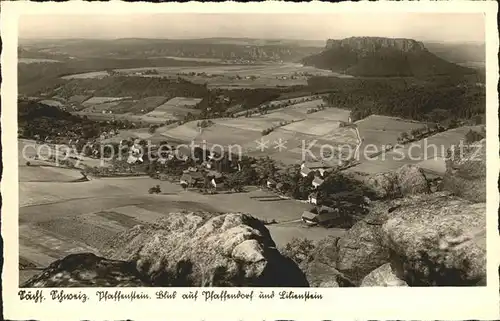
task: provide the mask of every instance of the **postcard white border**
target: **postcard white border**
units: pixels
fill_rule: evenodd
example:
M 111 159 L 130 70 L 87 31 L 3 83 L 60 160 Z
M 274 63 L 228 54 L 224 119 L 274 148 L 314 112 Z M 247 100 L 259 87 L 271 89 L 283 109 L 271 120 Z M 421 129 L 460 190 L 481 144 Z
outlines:
M 165 3 L 159 4 L 112 1 L 105 3 L 73 1 L 62 3 L 33 3 L 24 2 L 3 2 L 0 19 L 3 45 L 1 60 L 2 72 L 2 115 L 3 177 L 1 188 L 3 202 L 2 213 L 2 235 L 4 242 L 4 265 L 2 274 L 4 313 L 5 319 L 68 320 L 131 319 L 135 320 L 174 319 L 233 320 L 237 319 L 250 320 L 275 319 L 310 320 L 333 319 L 354 320 L 373 319 L 384 320 L 391 319 L 434 320 L 499 319 L 499 285 L 498 266 L 499 240 L 497 228 L 497 217 L 499 200 L 497 182 L 499 170 L 498 113 L 497 89 L 498 77 L 498 34 L 496 21 L 497 3 L 493 1 L 484 2 L 470 1 L 428 2 L 382 2 L 342 3 L 334 4 L 317 2 L 299 3 L 270 2 L 264 3 Z M 72 302 L 61 304 L 55 302 L 33 303 L 20 302 L 18 297 L 18 177 L 17 154 L 17 21 L 20 14 L 100 14 L 153 13 L 300 13 L 367 12 L 375 14 L 381 12 L 462 13 L 484 13 L 486 18 L 487 118 L 487 196 L 488 224 L 487 235 L 488 257 L 488 287 L 478 288 L 357 288 L 310 289 L 315 292 L 323 294 L 324 300 L 296 301 L 280 300 L 268 301 L 211 303 L 182 301 L 142 301 L 100 304 L 94 300 L 83 304 Z M 98 289 L 94 288 L 72 289 L 94 296 Z M 135 290 L 153 294 L 158 289 L 139 288 Z M 188 289 L 176 289 L 183 292 Z

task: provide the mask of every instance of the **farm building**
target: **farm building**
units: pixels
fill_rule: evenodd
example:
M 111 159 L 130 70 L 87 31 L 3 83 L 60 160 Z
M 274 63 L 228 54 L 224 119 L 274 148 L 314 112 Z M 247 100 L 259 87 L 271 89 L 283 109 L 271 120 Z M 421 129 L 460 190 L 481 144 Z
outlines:
M 275 181 L 272 179 L 268 179 L 267 182 L 267 184 L 266 184 L 268 188 L 275 188 L 276 186 L 276 181 Z
M 309 211 L 304 211 L 301 217 L 302 221 L 307 224 L 310 225 L 316 225 L 317 223 L 317 214 L 315 214 Z
M 315 177 L 313 181 L 312 180 L 312 185 L 314 188 L 318 188 L 319 186 L 323 184 L 324 180 L 318 177 Z
M 180 179 L 180 183 L 181 185 L 185 185 L 186 187 L 191 186 L 193 187 L 197 185 L 200 180 L 201 182 L 204 178 L 203 175 L 199 172 L 189 172 L 187 173 L 183 173 Z
M 309 203 L 313 204 L 317 204 L 317 194 L 318 193 L 315 192 L 311 193 L 308 197 L 308 199 Z
M 314 171 L 318 171 L 322 178 L 323 177 L 324 177 L 325 172 L 329 170 L 332 167 L 321 161 L 318 162 L 311 162 L 307 164 L 307 168 L 308 168 Z
M 139 162 L 142 163 L 143 161 L 143 160 L 141 156 L 138 157 L 131 154 L 128 158 L 127 161 L 128 164 L 134 164 Z
M 319 224 L 320 225 L 327 224 L 334 220 L 338 219 L 338 211 L 333 208 L 325 206 L 321 206 L 314 209 L 310 211 L 303 211 L 302 218 L 303 222 L 309 225 L 315 225 Z
M 300 172 L 303 177 L 307 177 L 311 171 L 312 170 L 308 168 L 305 164 L 306 163 L 302 163 L 301 167 Z

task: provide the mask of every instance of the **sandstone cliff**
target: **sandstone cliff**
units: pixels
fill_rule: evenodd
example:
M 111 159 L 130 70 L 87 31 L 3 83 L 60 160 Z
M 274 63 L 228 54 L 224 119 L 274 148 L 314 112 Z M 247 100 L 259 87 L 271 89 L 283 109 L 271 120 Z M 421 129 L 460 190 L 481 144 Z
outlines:
M 464 74 L 475 73 L 472 69 L 466 68 L 444 60 L 429 52 L 422 43 L 411 39 L 394 39 L 378 37 L 353 37 L 340 40 L 328 40 L 325 49 L 320 53 L 306 57 L 301 61 L 306 65 L 314 66 L 318 68 L 331 70 L 335 72 L 356 76 L 374 77 L 393 76 L 404 76 L 425 77 L 435 75 Z
M 326 45 L 326 49 L 349 48 L 364 53 L 375 52 L 381 49 L 386 48 L 394 49 L 403 52 L 414 52 L 427 51 L 423 43 L 412 39 L 396 38 L 370 37 L 352 37 L 340 40 L 328 39 Z

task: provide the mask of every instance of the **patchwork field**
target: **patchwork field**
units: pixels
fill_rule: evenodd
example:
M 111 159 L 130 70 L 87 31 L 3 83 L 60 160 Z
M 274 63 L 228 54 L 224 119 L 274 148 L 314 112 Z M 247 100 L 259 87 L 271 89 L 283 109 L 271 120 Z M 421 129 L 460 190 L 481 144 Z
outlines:
M 426 169 L 432 172 L 440 173 L 444 172 L 444 160 L 447 150 L 453 145 L 458 145 L 465 139 L 465 135 L 470 129 L 479 130 L 479 126 L 465 126 L 446 131 L 416 142 L 410 143 L 399 149 L 384 153 L 372 159 L 367 159 L 360 164 L 350 169 L 351 170 L 370 174 L 394 170 L 406 164 L 420 164 Z
M 84 79 L 101 78 L 109 76 L 109 73 L 106 71 L 94 71 L 96 72 L 92 72 L 77 74 L 67 75 L 60 78 L 67 80 L 76 79 Z
M 99 121 L 112 120 L 127 120 L 132 122 L 152 124 L 164 124 L 166 119 L 161 118 L 151 117 L 143 115 L 136 115 L 128 113 L 120 114 L 121 113 L 105 114 L 101 112 L 79 112 L 74 112 L 73 114 L 81 116 L 85 116 L 90 119 Z M 120 106 L 115 106 L 115 110 Z
M 62 61 L 52 59 L 34 58 L 18 58 L 18 63 L 30 64 L 35 63 L 59 63 Z
M 243 152 L 255 157 L 268 156 L 287 164 L 293 164 L 300 163 L 303 150 L 314 142 L 310 150 L 316 158 L 321 156 L 320 149 L 326 145 L 326 149 L 331 149 L 341 145 L 357 146 L 358 140 L 354 129 L 347 127 L 339 127 L 340 121 L 348 118 L 348 111 L 334 108 L 328 108 L 321 112 L 326 116 L 305 113 L 306 107 L 301 105 L 297 112 L 297 116 L 290 120 L 295 122 L 280 127 L 280 123 L 284 120 L 281 113 L 293 111 L 293 109 L 280 111 L 262 116 L 257 116 L 245 118 L 237 118 L 213 119 L 215 124 L 201 130 L 196 125 L 196 121 L 186 123 L 180 126 L 165 130 L 161 134 L 167 139 L 176 139 L 188 143 L 192 141 L 201 142 L 205 140 L 209 147 L 213 144 L 219 144 L 225 146 L 238 144 Z M 267 142 L 265 151 L 260 150 L 257 141 Z M 275 129 L 268 134 L 262 137 L 262 131 L 271 128 Z M 279 149 L 277 144 L 283 142 L 285 148 Z M 338 164 L 338 158 L 329 160 L 334 164 Z
M 248 118 L 222 118 L 211 120 L 217 124 L 223 125 L 228 127 L 232 127 L 245 130 L 253 131 L 257 131 L 261 132 L 261 131 L 274 126 L 278 125 L 283 120 L 278 118 L 258 117 L 252 117 Z
M 63 104 L 59 101 L 51 99 L 47 99 L 45 100 L 41 100 L 40 103 L 43 104 L 50 106 L 57 107 L 63 107 Z
M 199 98 L 175 97 L 159 105 L 153 110 L 146 114 L 146 116 L 151 117 L 163 118 L 164 120 L 171 119 L 182 119 L 189 113 L 195 114 L 195 115 L 200 113 L 200 111 L 193 108 L 203 99 Z
M 414 121 L 410 121 L 393 117 L 376 115 L 371 115 L 355 123 L 359 131 L 360 135 L 363 139 L 365 144 L 372 144 L 379 146 L 391 144 L 393 145 L 397 143 L 397 138 L 404 132 L 408 132 L 413 129 L 423 127 L 427 124 Z
M 92 105 L 96 105 L 105 103 L 114 102 L 122 100 L 127 99 L 127 97 L 100 97 L 94 96 L 83 102 L 82 105 L 87 106 Z
M 20 263 L 24 268 L 20 273 L 20 283 L 32 275 L 37 268 L 44 267 L 53 261 L 72 253 L 87 252 L 102 254 L 103 246 L 108 242 L 112 242 L 118 233 L 139 224 L 152 223 L 169 213 L 185 210 L 191 211 L 238 212 L 245 212 L 262 219 L 279 221 L 279 226 L 269 226 L 271 233 L 277 232 L 276 244 L 282 247 L 294 237 L 306 237 L 311 238 L 332 233 L 342 233 L 342 230 L 328 230 L 320 228 L 305 229 L 298 223 L 302 211 L 309 209 L 309 205 L 291 200 L 285 200 L 265 191 L 255 189 L 246 193 L 206 195 L 184 190 L 176 184 L 154 180 L 148 177 L 140 178 L 121 178 L 99 179 L 86 182 L 71 183 L 59 182 L 20 182 L 19 237 Z M 157 183 L 161 186 L 162 193 L 158 195 L 149 195 L 146 190 Z M 23 175 L 41 175 L 27 172 Z M 20 168 L 22 173 L 26 168 Z
M 148 77 L 165 77 L 174 78 L 181 77 L 187 80 L 197 83 L 207 83 L 208 88 L 254 88 L 305 85 L 307 84 L 307 78 L 311 75 L 326 76 L 351 77 L 334 73 L 330 71 L 316 68 L 295 63 L 274 63 L 272 64 L 256 64 L 244 65 L 224 64 L 212 66 L 197 66 L 189 67 L 185 66 L 173 67 L 145 67 L 125 69 L 116 69 L 115 71 L 129 76 Z M 98 78 L 105 77 L 110 74 L 106 71 L 93 72 L 64 76 L 63 79 L 75 79 Z M 155 69 L 158 74 L 142 74 L 144 71 Z
M 317 136 L 325 135 L 340 128 L 339 124 L 341 123 L 329 120 L 308 119 L 301 121 L 292 123 L 281 128 L 284 130 L 292 131 L 305 134 Z
M 19 172 L 19 181 L 22 182 L 74 182 L 83 177 L 79 171 L 70 169 L 62 168 L 51 166 L 28 166 L 24 165 L 22 169 Z

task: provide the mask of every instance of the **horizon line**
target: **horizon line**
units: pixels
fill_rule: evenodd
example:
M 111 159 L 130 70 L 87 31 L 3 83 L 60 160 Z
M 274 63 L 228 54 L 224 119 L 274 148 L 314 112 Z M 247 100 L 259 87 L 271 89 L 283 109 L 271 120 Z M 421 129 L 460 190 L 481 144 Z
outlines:
M 211 40 L 215 39 L 242 40 L 257 40 L 280 41 L 296 41 L 325 42 L 330 39 L 337 40 L 352 38 L 377 38 L 400 39 L 408 39 L 423 42 L 461 43 L 485 44 L 486 40 L 460 40 L 420 39 L 416 37 L 401 37 L 379 36 L 353 36 L 338 38 L 313 39 L 301 38 L 271 38 L 241 37 L 219 37 L 215 36 L 211 37 L 202 37 L 198 38 L 194 37 L 181 38 L 173 37 L 169 38 L 165 37 L 140 37 L 142 36 L 128 37 L 91 37 L 68 37 L 48 36 L 32 37 L 34 36 L 23 37 L 19 36 L 17 40 L 112 40 L 110 41 L 119 40 L 131 40 L 135 39 L 140 40 L 173 40 L 177 41 L 190 40 Z

